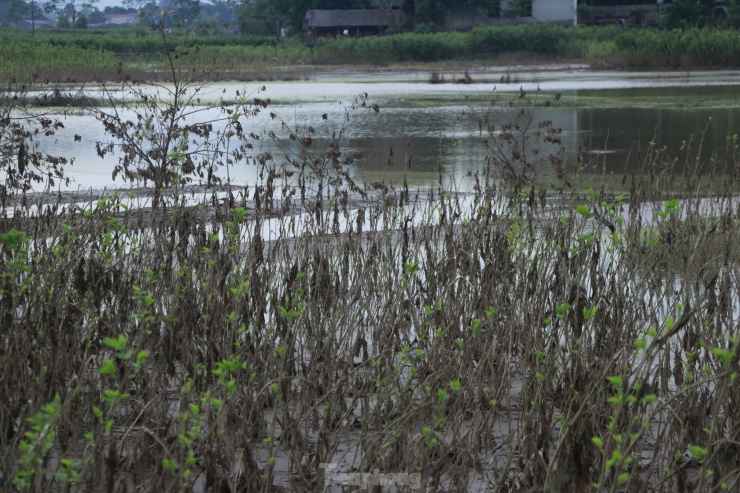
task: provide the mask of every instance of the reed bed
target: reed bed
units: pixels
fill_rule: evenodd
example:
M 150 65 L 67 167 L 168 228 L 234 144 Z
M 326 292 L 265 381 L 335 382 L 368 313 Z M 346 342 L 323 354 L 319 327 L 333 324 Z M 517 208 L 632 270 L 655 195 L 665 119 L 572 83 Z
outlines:
M 187 199 L 196 192 L 182 177 L 196 169 L 162 169 L 156 191 L 105 193 L 70 204 L 57 196 L 7 190 L 0 225 L 0 483 L 23 491 L 323 491 L 394 487 L 401 491 L 705 491 L 738 489 L 740 442 L 738 331 L 737 187 L 740 170 L 734 147 L 707 163 L 696 162 L 690 149 L 672 158 L 659 149 L 646 153 L 640 168 L 624 176 L 625 194 L 606 188 L 580 190 L 573 177 L 594 163 L 564 163 L 560 152 L 539 153 L 542 145 L 560 145 L 558 129 L 538 118 L 536 105 L 524 94 L 492 104 L 522 108 L 510 122 L 495 119 L 504 112 L 469 111 L 479 120 L 486 157 L 467 191 L 441 177 L 428 190 L 381 182 L 368 190 L 351 178 L 362 157 L 342 155 L 343 131 L 318 135 L 285 130 L 296 151 L 287 157 L 238 155 L 238 148 L 224 148 L 217 164 L 258 166 L 260 181 L 244 189 L 204 182 L 199 205 Z M 140 111 L 162 111 L 162 130 L 176 144 L 164 156 L 188 164 L 174 105 L 148 98 Z M 231 129 L 254 109 L 270 112 L 269 102 L 256 100 L 253 106 L 229 107 Z M 148 146 L 149 172 L 169 162 Z M 362 94 L 352 112 L 380 111 Z

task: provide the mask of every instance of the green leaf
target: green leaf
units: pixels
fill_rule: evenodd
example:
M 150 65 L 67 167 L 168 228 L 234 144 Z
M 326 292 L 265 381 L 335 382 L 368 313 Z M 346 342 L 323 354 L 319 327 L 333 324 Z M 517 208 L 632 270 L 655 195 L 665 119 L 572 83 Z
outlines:
M 715 348 L 711 350 L 712 354 L 718 358 L 722 364 L 726 364 L 730 362 L 735 355 L 735 353 L 731 351 L 727 351 L 721 348 Z
M 165 471 L 172 472 L 176 470 L 177 470 L 178 466 L 177 462 L 171 459 L 165 458 L 163 460 L 163 467 Z
M 609 460 L 607 460 L 605 465 L 607 470 L 611 469 L 615 464 L 619 464 L 622 458 L 621 452 L 617 450 L 614 450 L 612 456 Z
M 119 351 L 116 356 L 120 359 L 126 361 L 130 359 L 133 354 L 134 350 L 130 348 L 124 351 Z
M 229 380 L 226 385 L 226 391 L 228 395 L 230 395 L 234 393 L 236 389 L 236 382 L 233 380 Z
M 599 437 L 595 436 L 592 438 L 592 442 L 599 448 L 602 448 L 603 446 L 603 440 Z
M 103 401 L 111 405 L 114 405 L 120 401 L 129 397 L 129 393 L 122 393 L 118 391 L 110 389 L 106 389 L 102 398 Z
M 117 339 L 109 338 L 104 338 L 104 344 L 117 350 L 122 351 L 125 347 L 126 343 L 126 339 L 123 335 L 119 335 Z
M 148 350 L 142 350 L 137 354 L 136 361 L 136 365 L 139 366 L 146 360 L 149 355 L 150 354 Z
M 0 239 L 3 241 L 6 251 L 11 251 L 17 248 L 19 244 L 28 243 L 29 240 L 25 233 L 14 229 L 10 229 L 7 233 L 0 234 Z
M 598 306 L 595 306 L 591 308 L 584 308 L 583 311 L 584 318 L 587 322 L 588 321 L 592 320 L 594 318 L 598 308 Z
M 649 404 L 653 404 L 657 402 L 657 396 L 654 394 L 647 394 L 642 398 L 642 402 Z
M 588 206 L 582 205 L 580 205 L 576 207 L 576 212 L 582 216 L 586 218 L 590 218 L 593 217 L 593 213 L 591 213 Z
M 102 366 L 99 370 L 99 374 L 102 375 L 115 375 L 116 371 L 116 367 L 114 362 L 108 359 L 105 359 Z
M 693 458 L 700 463 L 704 461 L 709 452 L 708 450 L 699 446 L 695 445 L 689 446 L 689 451 Z
M 571 307 L 572 306 L 568 303 L 564 303 L 561 305 L 556 307 L 556 311 L 557 317 L 563 319 L 567 312 Z
M 608 376 L 607 379 L 616 389 L 622 389 L 622 377 L 620 376 Z

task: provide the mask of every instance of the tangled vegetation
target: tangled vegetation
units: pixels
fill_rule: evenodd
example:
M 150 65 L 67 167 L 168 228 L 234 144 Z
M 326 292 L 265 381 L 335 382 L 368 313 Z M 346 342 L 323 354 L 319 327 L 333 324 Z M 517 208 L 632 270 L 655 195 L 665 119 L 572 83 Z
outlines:
M 537 107 L 526 94 L 472 109 L 487 156 L 467 193 L 440 178 L 437 186 L 423 191 L 384 182 L 370 190 L 353 180 L 352 169 L 363 157 L 343 153 L 345 131 L 366 112 L 381 111 L 362 94 L 339 126 L 285 127 L 285 135 L 256 135 L 248 130 L 254 112 L 273 111 L 268 100 L 237 97 L 211 122 L 194 123 L 189 117 L 200 74 L 181 70 L 170 55 L 175 94 L 159 97 L 131 83 L 133 119 L 117 109 L 93 109 L 111 137 L 99 150 L 118 154 L 122 177 L 156 184 L 156 191 L 118 191 L 89 198 L 30 193 L 27 178 L 64 175 L 50 155 L 21 160 L 13 149 L 43 123 L 35 114 L 1 122 L 5 133 L 12 122 L 30 130 L 28 134 L 3 133 L 1 170 L 7 179 L 0 223 L 0 483 L 24 491 L 277 491 L 320 491 L 355 474 L 416 474 L 402 489 L 516 491 L 699 491 L 737 489 L 740 472 L 740 401 L 738 343 L 737 187 L 740 176 L 736 140 L 707 162 L 698 162 L 690 145 L 675 156 L 651 147 L 639 168 L 623 177 L 630 194 L 616 196 L 607 186 L 583 191 L 571 184 L 592 162 L 565 163 L 559 128 L 538 119 Z M 217 182 L 213 176 L 229 166 L 256 166 L 261 179 L 247 188 Z M 258 152 L 261 138 L 289 139 L 296 151 L 284 157 Z

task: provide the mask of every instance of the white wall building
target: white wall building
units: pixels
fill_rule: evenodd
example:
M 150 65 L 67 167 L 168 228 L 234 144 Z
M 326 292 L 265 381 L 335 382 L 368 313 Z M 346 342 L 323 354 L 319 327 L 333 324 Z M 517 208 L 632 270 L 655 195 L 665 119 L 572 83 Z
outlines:
M 522 17 L 526 18 L 528 17 L 535 22 L 545 22 L 572 25 L 576 24 L 577 17 L 576 14 L 577 0 L 525 0 L 524 3 L 531 15 Z M 501 13 L 505 12 L 510 8 L 510 3 L 514 0 L 501 0 Z
M 446 14 L 443 27 L 447 30 L 467 30 L 482 25 L 496 26 L 529 23 L 551 23 L 568 26 L 574 26 L 577 22 L 577 0 L 524 0 L 517 6 L 521 8 L 523 15 L 512 17 L 509 12 L 515 0 L 500 0 L 500 15 L 491 17 L 485 9 L 476 9 L 454 10 Z

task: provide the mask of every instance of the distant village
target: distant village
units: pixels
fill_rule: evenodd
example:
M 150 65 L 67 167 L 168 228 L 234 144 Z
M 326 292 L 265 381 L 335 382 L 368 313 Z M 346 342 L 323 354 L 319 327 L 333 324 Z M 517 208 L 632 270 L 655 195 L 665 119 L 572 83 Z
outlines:
M 80 10 L 79 19 L 85 19 L 79 23 L 77 27 L 88 28 L 112 28 L 136 25 L 140 16 L 138 9 L 118 7 L 106 7 L 103 11 L 88 9 Z M 28 28 L 55 28 L 59 27 L 59 20 L 61 16 L 50 15 L 43 12 L 38 12 L 39 18 L 33 19 L 23 19 L 16 22 L 15 27 Z M 168 10 L 164 8 L 157 8 L 161 13 L 161 17 L 167 17 Z M 64 20 L 60 24 L 65 25 Z M 72 21 L 67 19 L 68 23 Z
M 275 35 L 285 37 L 299 35 L 309 45 L 322 36 L 357 36 L 380 35 L 390 32 L 419 31 L 420 25 L 415 9 L 416 0 L 371 0 L 367 9 L 307 10 L 302 20 L 301 34 L 296 27 L 281 23 L 276 27 L 267 19 L 249 19 L 247 14 L 240 17 L 238 9 L 245 8 L 223 0 L 202 3 L 197 0 L 174 0 L 144 4 L 137 8 L 116 6 L 100 10 L 87 1 L 76 6 L 74 1 L 65 4 L 54 11 L 40 8 L 36 2 L 26 3 L 25 16 L 9 22 L 7 15 L 2 27 L 13 27 L 43 29 L 86 28 L 104 29 L 157 24 L 167 28 L 177 25 L 202 34 L 266 34 L 258 31 L 272 30 Z M 449 8 L 440 18 L 436 29 L 446 31 L 465 31 L 477 26 L 491 26 L 530 23 L 551 23 L 569 26 L 581 24 L 597 25 L 614 24 L 643 26 L 656 24 L 658 15 L 665 7 L 662 1 L 636 5 L 620 5 L 593 7 L 579 0 L 501 0 L 492 8 Z M 270 24 L 269 29 L 254 29 L 259 23 Z M 0 8 L 4 4 L 15 0 L 0 0 Z
M 182 9 L 176 5 L 163 2 L 158 5 L 154 3 L 148 3 L 139 8 L 116 6 L 108 6 L 100 10 L 87 4 L 81 4 L 76 11 L 72 12 L 75 7 L 73 3 L 69 3 L 54 11 L 49 12 L 39 8 L 34 13 L 33 17 L 27 16 L 5 27 L 67 29 L 65 28 L 98 29 L 118 28 L 136 26 L 145 26 L 160 22 L 170 26 L 178 21 L 178 12 Z M 215 5 L 208 3 L 204 3 L 198 6 L 198 12 L 196 17 L 203 15 L 205 19 L 211 19 L 224 26 L 235 23 L 234 7 L 222 1 L 223 5 Z M 190 19 L 191 23 L 196 19 Z

